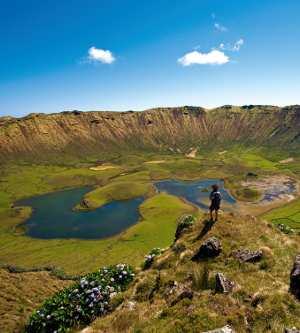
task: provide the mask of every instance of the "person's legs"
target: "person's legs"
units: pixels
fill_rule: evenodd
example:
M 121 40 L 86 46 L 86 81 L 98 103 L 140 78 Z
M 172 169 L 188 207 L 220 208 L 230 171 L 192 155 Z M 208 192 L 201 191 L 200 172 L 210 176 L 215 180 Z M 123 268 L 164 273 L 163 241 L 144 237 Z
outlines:
M 213 220 L 213 210 L 210 209 L 210 212 L 211 220 Z
M 219 220 L 218 219 L 218 210 L 215 210 L 215 214 L 216 216 L 215 221 Z

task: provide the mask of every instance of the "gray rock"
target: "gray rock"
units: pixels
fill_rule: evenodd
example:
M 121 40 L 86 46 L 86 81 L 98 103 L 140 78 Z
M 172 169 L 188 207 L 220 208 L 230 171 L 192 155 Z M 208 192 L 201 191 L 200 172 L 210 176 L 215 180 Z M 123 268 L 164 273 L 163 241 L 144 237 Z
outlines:
M 188 215 L 183 215 L 179 220 L 177 228 L 175 233 L 175 237 L 174 244 L 181 236 L 182 230 L 184 229 L 183 224 L 183 222 L 187 216 Z
M 235 283 L 234 282 L 230 282 L 227 278 L 227 274 L 219 273 L 216 276 L 216 287 L 215 289 L 216 293 L 222 294 L 226 294 L 230 293 L 235 285 Z
M 297 255 L 295 259 L 294 264 L 291 271 L 290 276 L 290 293 L 291 293 L 299 299 L 300 299 L 300 255 Z
M 300 331 L 296 328 L 298 327 L 294 327 L 290 329 L 285 328 L 285 329 L 284 333 L 300 333 Z
M 173 295 L 176 291 L 176 289 L 180 288 L 180 284 L 176 281 L 175 281 L 173 286 L 171 290 L 170 291 L 170 295 Z
M 203 332 L 204 333 L 235 333 L 228 324 L 227 326 L 225 326 L 221 328 L 211 331 Z
M 194 298 L 195 297 L 200 297 L 201 295 L 201 294 L 194 291 L 185 285 L 184 285 L 182 289 L 181 288 L 182 292 L 185 292 L 186 291 L 192 294 Z
M 221 252 L 222 248 L 221 243 L 219 239 L 215 237 L 209 237 L 202 243 L 199 249 L 195 255 L 190 259 L 193 261 L 195 261 L 202 257 L 211 257 L 216 256 Z
M 222 246 L 220 241 L 218 238 L 214 237 L 209 237 L 201 244 L 199 249 L 193 256 L 191 260 L 194 261 L 195 261 L 202 257 L 204 258 L 217 256 L 222 250 Z
M 233 252 L 233 257 L 238 260 L 240 264 L 247 262 L 254 262 L 258 261 L 262 258 L 263 254 L 261 250 L 253 251 L 252 251 L 247 248 L 242 248 L 244 249 L 239 249 Z
M 136 310 L 137 310 L 137 309 L 136 305 L 132 302 L 128 302 L 124 307 L 131 311 Z

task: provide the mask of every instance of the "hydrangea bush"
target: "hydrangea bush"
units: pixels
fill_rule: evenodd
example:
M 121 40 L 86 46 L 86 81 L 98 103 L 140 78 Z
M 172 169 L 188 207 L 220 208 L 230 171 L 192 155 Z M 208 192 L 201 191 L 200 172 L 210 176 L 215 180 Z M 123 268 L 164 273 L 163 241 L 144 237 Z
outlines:
M 57 293 L 49 299 L 45 300 L 43 305 L 28 319 L 27 326 L 25 332 L 36 333 L 36 332 L 47 333 L 55 333 L 69 330 L 72 325 L 81 325 L 89 323 L 93 317 L 104 314 L 108 311 L 109 299 L 113 296 L 126 290 L 126 289 L 135 276 L 133 266 L 122 264 L 113 266 L 105 267 L 87 275 L 72 285 Z
M 194 225 L 195 221 L 194 223 L 194 219 L 192 215 L 187 216 L 185 219 L 184 219 L 182 223 L 182 227 L 188 227 L 192 225 Z
M 289 227 L 288 226 L 284 226 L 284 224 L 282 223 L 277 223 L 277 225 L 276 225 L 280 230 L 286 234 L 298 234 L 299 236 L 299 233 L 295 233 L 295 231 Z
M 149 255 L 146 255 L 145 258 L 145 269 L 149 268 L 154 260 L 156 256 L 157 256 L 165 252 L 165 250 L 164 249 L 156 248 L 152 248 L 154 249 L 149 252 Z

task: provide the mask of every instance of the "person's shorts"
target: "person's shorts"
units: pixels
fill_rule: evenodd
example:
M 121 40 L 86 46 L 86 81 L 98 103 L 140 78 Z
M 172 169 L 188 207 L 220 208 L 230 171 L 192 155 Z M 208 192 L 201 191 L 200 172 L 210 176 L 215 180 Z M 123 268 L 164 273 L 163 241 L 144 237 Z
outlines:
M 219 210 L 220 206 L 219 205 L 211 204 L 210 209 L 211 211 L 215 210 Z

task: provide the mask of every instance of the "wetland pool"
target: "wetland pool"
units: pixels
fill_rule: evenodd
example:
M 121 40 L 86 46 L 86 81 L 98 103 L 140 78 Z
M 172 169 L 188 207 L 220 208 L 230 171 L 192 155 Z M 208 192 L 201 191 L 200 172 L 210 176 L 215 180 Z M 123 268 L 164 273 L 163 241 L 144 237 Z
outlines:
M 222 180 L 204 180 L 186 183 L 175 180 L 157 182 L 153 184 L 159 192 L 177 196 L 182 198 L 196 205 L 201 209 L 206 211 L 209 210 L 211 186 L 214 182 L 218 184 L 222 197 L 220 208 L 226 211 L 235 213 L 237 215 L 244 215 L 251 214 L 255 216 L 259 215 L 271 209 L 287 203 L 293 200 L 294 198 L 293 192 L 296 191 L 298 186 L 297 181 L 289 177 L 272 176 L 266 179 L 258 179 L 254 182 L 241 182 L 242 186 L 247 186 L 251 185 L 259 190 L 264 194 L 261 200 L 254 202 L 243 202 L 235 200 L 230 194 L 230 192 L 224 189 Z
M 237 201 L 230 195 L 229 191 L 224 189 L 222 180 L 204 180 L 193 182 L 186 183 L 174 180 L 167 181 L 157 182 L 153 184 L 157 189 L 159 193 L 165 193 L 177 196 L 182 198 L 191 203 L 195 204 L 203 210 L 209 210 L 210 203 L 210 199 L 211 185 L 215 183 L 219 184 L 219 192 L 222 194 L 221 209 L 238 214 L 239 214 L 239 206 Z
M 94 189 L 94 187 L 85 187 L 59 191 L 33 197 L 24 198 L 15 202 L 15 206 L 27 206 L 34 207 L 34 212 L 32 216 L 20 226 L 29 229 L 23 235 L 35 238 L 44 239 L 67 238 L 72 238 L 89 240 L 90 239 L 103 239 L 117 235 L 140 220 L 137 210 L 138 206 L 146 199 L 145 197 L 123 202 L 110 202 L 95 210 L 90 212 L 76 211 L 71 209 L 81 201 L 83 196 Z
M 32 216 L 19 227 L 26 227 L 28 231 L 22 235 L 40 239 L 71 238 L 88 240 L 95 239 L 103 239 L 115 236 L 119 234 L 140 220 L 137 208 L 145 201 L 145 197 L 123 202 L 110 202 L 95 210 L 90 212 L 76 211 L 72 209 L 82 200 L 83 196 L 94 189 L 94 187 L 85 187 L 59 191 L 33 197 L 24 198 L 15 202 L 15 206 L 27 206 L 34 207 L 34 212 Z M 241 202 L 234 199 L 227 190 L 224 189 L 222 180 L 204 180 L 187 183 L 175 180 L 163 181 L 153 183 L 158 192 L 178 196 L 195 205 L 205 211 L 209 210 L 211 186 L 214 183 L 218 183 L 220 191 L 222 195 L 221 208 L 225 211 L 232 212 L 238 215 L 244 215 L 251 214 L 256 216 L 276 207 L 288 202 L 294 199 L 292 192 L 298 188 L 297 182 L 287 177 L 282 177 L 274 176 L 267 179 L 260 179 L 250 185 L 258 187 L 265 194 L 261 200 L 254 202 Z M 249 186 L 250 182 L 244 182 L 244 186 Z

